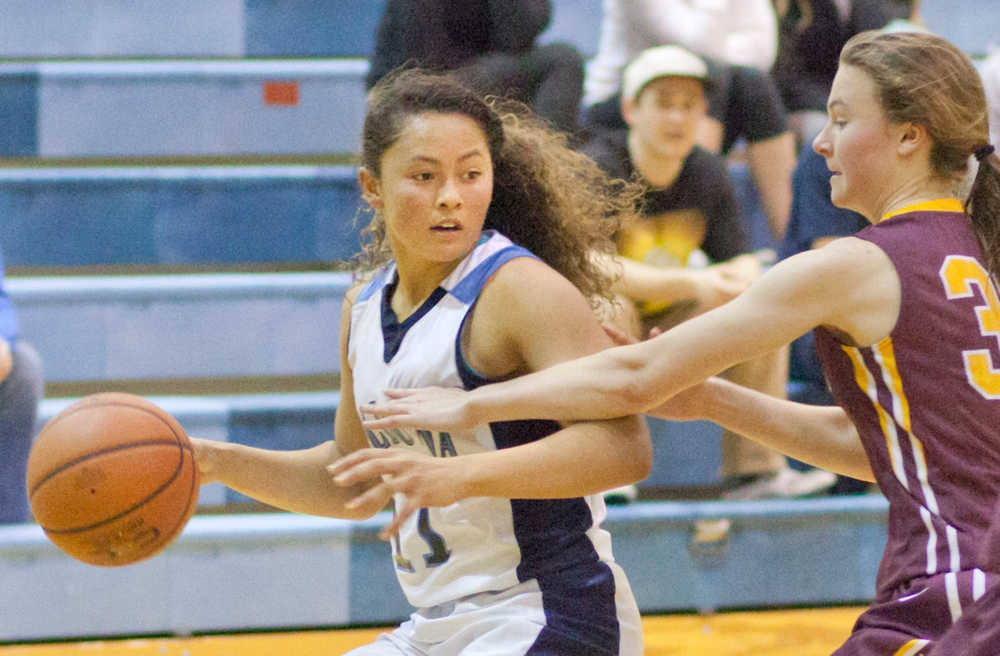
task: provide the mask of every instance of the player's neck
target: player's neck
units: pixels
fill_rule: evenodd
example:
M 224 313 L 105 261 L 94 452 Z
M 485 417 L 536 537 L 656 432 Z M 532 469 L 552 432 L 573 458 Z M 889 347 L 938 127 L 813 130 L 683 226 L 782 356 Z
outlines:
M 922 203 L 947 198 L 957 198 L 957 191 L 956 184 L 950 181 L 933 178 L 914 178 L 902 183 L 883 199 L 882 203 L 872 213 L 868 218 L 874 223 L 881 221 L 885 216 L 896 213 L 905 208 Z
M 457 266 L 458 262 L 442 263 L 433 263 L 416 267 L 410 264 L 397 261 L 397 279 L 390 303 L 399 320 L 403 320 L 419 308 L 441 283 Z

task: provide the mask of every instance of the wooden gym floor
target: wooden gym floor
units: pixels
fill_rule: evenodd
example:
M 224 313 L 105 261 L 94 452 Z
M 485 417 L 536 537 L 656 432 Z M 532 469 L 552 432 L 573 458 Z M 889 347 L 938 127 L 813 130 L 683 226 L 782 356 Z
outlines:
M 686 614 L 643 617 L 646 656 L 828 656 L 846 637 L 862 609 L 857 606 L 817 609 L 771 610 L 723 613 L 705 616 Z M 187 638 L 154 638 L 111 641 L 0 646 L 0 656 L 275 656 L 286 654 L 301 656 L 332 656 L 369 642 L 383 629 L 359 629 L 355 630 L 321 630 L 301 632 L 206 636 Z

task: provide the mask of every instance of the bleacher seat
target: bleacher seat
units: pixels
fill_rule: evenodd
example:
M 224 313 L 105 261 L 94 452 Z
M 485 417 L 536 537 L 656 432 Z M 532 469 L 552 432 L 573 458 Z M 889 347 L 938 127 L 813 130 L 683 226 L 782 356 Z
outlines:
M 398 622 L 410 612 L 391 571 L 389 547 L 376 534 L 390 519 L 387 513 L 359 522 L 280 514 L 194 517 L 178 540 L 155 558 L 129 567 L 106 569 L 83 565 L 58 552 L 35 525 L 0 526 L 0 608 L 18 610 L 0 614 L 0 641 L 22 641 L 68 637 L 180 633 Z M 610 509 L 605 525 L 613 535 L 616 560 L 626 569 L 641 611 L 649 613 L 694 609 L 704 612 L 744 607 L 857 603 L 872 599 L 878 559 L 885 544 L 887 503 L 880 495 L 793 501 L 648 503 Z M 697 528 L 700 520 L 729 520 L 729 530 L 714 540 L 701 542 Z M 136 604 L 136 590 L 159 590 Z
M 294 263 L 299 266 L 348 259 L 360 250 L 359 231 L 355 218 L 360 204 L 356 168 L 348 166 L 263 166 L 0 168 L 0 242 L 7 267 L 64 267 L 210 265 Z
M 21 135 L 0 157 L 82 158 L 353 154 L 358 151 L 364 107 L 366 60 L 310 59 L 306 60 L 185 60 L 0 62 L 0 103 L 8 107 L 6 128 Z
M 338 322 L 342 296 L 350 284 L 350 273 L 279 273 L 275 274 L 195 274 L 171 276 L 104 276 L 13 278 L 8 281 L 8 292 L 18 309 L 23 334 L 35 344 L 45 363 L 47 382 L 113 381 L 122 384 L 141 379 L 334 375 L 339 371 Z

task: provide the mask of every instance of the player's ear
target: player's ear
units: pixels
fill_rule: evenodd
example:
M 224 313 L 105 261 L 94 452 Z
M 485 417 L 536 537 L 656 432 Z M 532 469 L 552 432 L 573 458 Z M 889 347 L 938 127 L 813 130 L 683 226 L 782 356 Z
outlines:
M 381 196 L 381 187 L 379 179 L 370 171 L 365 167 L 359 168 L 359 185 L 361 189 L 361 196 L 369 205 L 374 210 L 382 209 L 383 203 Z
M 621 114 L 627 125 L 631 126 L 633 122 L 634 111 L 635 109 L 636 98 L 628 98 L 622 96 L 620 107 Z
M 903 124 L 899 127 L 898 140 L 898 151 L 900 155 L 907 156 L 918 150 L 922 147 L 931 143 L 927 129 L 923 125 L 908 122 Z

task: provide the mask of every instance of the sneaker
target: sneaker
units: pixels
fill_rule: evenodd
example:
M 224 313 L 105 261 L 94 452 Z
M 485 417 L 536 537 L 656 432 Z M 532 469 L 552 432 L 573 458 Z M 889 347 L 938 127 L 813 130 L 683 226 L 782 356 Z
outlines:
M 818 495 L 831 489 L 836 481 L 836 475 L 831 472 L 819 469 L 800 471 L 786 466 L 777 472 L 756 475 L 745 478 L 722 494 L 722 498 L 726 500 L 745 501 L 780 498 L 800 498 Z
M 606 504 L 613 505 L 622 505 L 630 503 L 636 500 L 638 496 L 638 489 L 635 484 L 631 484 L 603 492 L 603 496 Z

